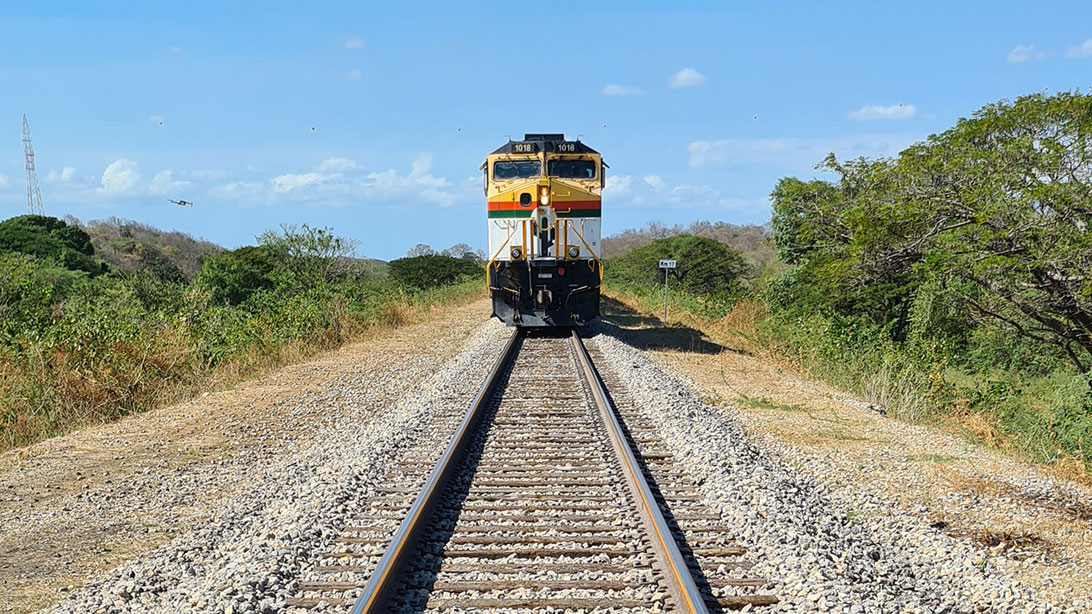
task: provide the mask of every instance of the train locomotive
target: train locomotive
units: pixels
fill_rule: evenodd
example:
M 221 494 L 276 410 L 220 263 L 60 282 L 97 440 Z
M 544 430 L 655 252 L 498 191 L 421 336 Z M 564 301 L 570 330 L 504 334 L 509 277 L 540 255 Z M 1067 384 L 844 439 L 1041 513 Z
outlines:
M 601 197 L 607 167 L 600 154 L 579 140 L 566 140 L 563 134 L 526 134 L 522 140 L 509 142 L 492 152 L 481 167 L 488 210 L 488 280 L 494 316 L 513 327 L 572 327 L 587 324 L 599 316 L 602 275 L 601 248 Z

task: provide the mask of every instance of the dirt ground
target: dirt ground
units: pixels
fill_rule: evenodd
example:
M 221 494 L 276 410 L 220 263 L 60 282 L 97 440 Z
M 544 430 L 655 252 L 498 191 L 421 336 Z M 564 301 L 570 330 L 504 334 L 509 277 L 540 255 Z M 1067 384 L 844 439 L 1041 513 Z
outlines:
M 741 350 L 717 342 L 697 330 L 637 315 L 611 300 L 604 304 L 604 319 L 624 329 L 641 332 L 634 337 L 655 360 L 691 377 L 702 388 L 705 399 L 736 421 L 765 448 L 773 450 L 802 471 L 809 471 L 838 488 L 864 489 L 877 494 L 958 539 L 971 540 L 984 548 L 983 564 L 1004 566 L 1047 599 L 1063 601 L 1092 598 L 1092 491 L 1080 485 L 1051 475 L 1044 469 L 930 427 L 910 425 L 881 415 L 868 405 L 822 383 L 809 380 Z
M 386 380 L 384 399 L 362 413 L 376 412 L 414 387 L 417 379 L 392 376 L 394 366 L 416 357 L 438 364 L 455 353 L 465 338 L 490 313 L 487 300 L 440 312 L 428 321 L 381 333 L 372 338 L 202 398 L 73 433 L 0 455 L 0 612 L 30 612 L 53 602 L 103 571 L 151 550 L 214 511 L 223 498 L 246 486 L 249 467 L 290 450 L 321 424 L 360 410 L 338 403 L 339 390 Z M 879 415 L 845 394 L 705 337 L 702 332 L 637 316 L 608 301 L 604 318 L 619 327 L 642 332 L 634 338 L 654 359 L 695 379 L 709 401 L 739 423 L 759 442 L 789 462 L 841 488 L 869 489 L 959 539 L 972 540 L 983 547 L 985 564 L 1006 566 L 1049 599 L 1092 598 L 1092 493 L 1078 485 L 1048 476 L 1042 469 L 931 428 L 910 425 Z
M 50 604 L 96 575 L 163 544 L 196 521 L 208 516 L 228 496 L 245 486 L 252 466 L 290 450 L 318 427 L 347 413 L 368 416 L 412 389 L 417 380 L 393 369 L 411 359 L 439 365 L 458 351 L 467 335 L 489 316 L 489 301 L 478 300 L 461 306 L 434 311 L 426 321 L 376 333 L 375 337 L 276 371 L 224 391 L 205 394 L 198 399 L 89 428 L 0 455 L 0 612 L 30 612 Z M 369 408 L 349 407 L 339 401 L 339 390 L 382 381 L 382 401 Z M 416 369 L 424 379 L 428 369 Z

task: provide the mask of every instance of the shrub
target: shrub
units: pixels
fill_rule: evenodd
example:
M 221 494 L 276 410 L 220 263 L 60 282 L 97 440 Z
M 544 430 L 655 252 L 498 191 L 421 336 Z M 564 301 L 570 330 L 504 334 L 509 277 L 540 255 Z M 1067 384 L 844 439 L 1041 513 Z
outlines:
M 197 280 L 198 286 L 209 292 L 211 302 L 220 305 L 237 305 L 244 302 L 257 291 L 273 288 L 274 284 L 270 276 L 277 264 L 277 253 L 275 249 L 267 246 L 246 246 L 233 251 L 211 256 L 205 260 Z
M 428 254 L 392 260 L 389 264 L 389 276 L 396 283 L 416 289 L 427 289 L 452 284 L 464 278 L 483 274 L 483 269 L 476 261 L 437 254 Z
M 91 274 L 98 274 L 105 271 L 105 267 L 93 258 L 94 252 L 89 235 L 78 227 L 70 226 L 57 218 L 35 215 L 23 215 L 0 222 L 0 251 L 14 251 L 41 258 L 53 260 L 68 269 L 85 271 Z
M 659 259 L 676 259 L 678 268 L 669 271 L 669 275 L 678 288 L 698 296 L 727 299 L 737 294 L 741 287 L 741 278 L 748 270 L 741 253 L 715 240 L 692 236 L 677 236 L 656 240 L 608 262 L 606 274 L 622 284 L 643 289 L 662 287 L 665 272 L 657 267 Z

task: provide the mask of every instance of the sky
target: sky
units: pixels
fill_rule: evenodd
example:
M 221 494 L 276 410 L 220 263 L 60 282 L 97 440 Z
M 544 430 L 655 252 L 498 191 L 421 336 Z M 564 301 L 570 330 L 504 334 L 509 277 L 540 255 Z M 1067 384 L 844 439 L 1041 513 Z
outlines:
M 0 126 L 0 218 L 27 212 L 21 117 L 29 117 L 45 214 L 89 220 L 119 217 L 191 234 L 231 248 L 254 243 L 254 236 L 284 224 L 327 226 L 359 242 L 359 255 L 393 260 L 419 242 L 441 249 L 460 242 L 485 248 L 486 212 L 479 166 L 490 151 L 527 132 L 561 132 L 600 151 L 610 167 L 602 204 L 605 235 L 655 220 L 674 225 L 700 220 L 761 224 L 770 219 L 769 191 L 781 176 L 822 177 L 813 167 L 831 152 L 842 158 L 890 156 L 1000 98 L 1092 87 L 1092 2 L 640 2 L 247 2 L 16 2 L 0 1 Z M 193 207 L 171 205 L 169 199 L 192 201 Z

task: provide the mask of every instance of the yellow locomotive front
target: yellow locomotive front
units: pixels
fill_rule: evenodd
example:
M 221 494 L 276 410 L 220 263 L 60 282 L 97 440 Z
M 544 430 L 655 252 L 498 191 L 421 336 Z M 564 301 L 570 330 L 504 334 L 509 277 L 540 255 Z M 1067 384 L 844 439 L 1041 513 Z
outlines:
M 601 232 L 601 197 L 606 167 L 599 153 L 578 140 L 569 142 L 562 134 L 527 134 L 522 141 L 510 141 L 489 155 L 482 166 L 488 213 L 489 251 L 488 276 L 493 305 L 493 315 L 510 325 L 525 327 L 575 326 L 586 324 L 598 316 L 602 272 L 600 240 Z

